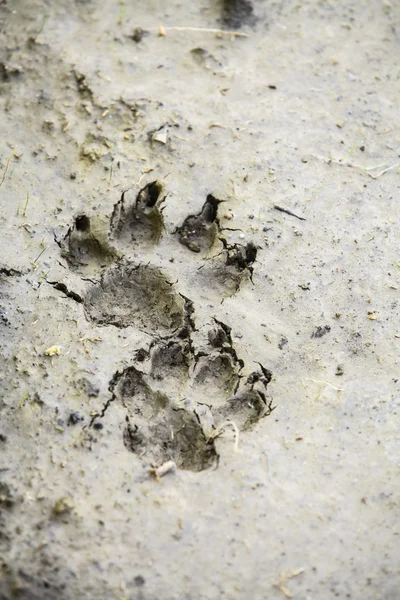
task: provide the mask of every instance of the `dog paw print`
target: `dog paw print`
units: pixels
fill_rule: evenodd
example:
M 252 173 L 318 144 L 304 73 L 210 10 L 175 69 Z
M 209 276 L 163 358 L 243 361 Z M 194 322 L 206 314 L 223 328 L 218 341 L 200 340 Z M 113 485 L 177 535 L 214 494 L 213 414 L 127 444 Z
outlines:
M 134 199 L 130 198 L 131 192 L 123 192 L 109 219 L 79 214 L 59 244 L 70 269 L 85 282 L 85 291 L 81 296 L 69 290 L 63 282 L 52 282 L 55 288 L 82 303 L 88 320 L 102 327 L 133 328 L 149 335 L 152 340 L 148 347 L 139 349 L 129 365 L 112 376 L 109 385 L 111 397 L 101 414 L 92 418 L 92 426 L 117 402 L 124 410 L 123 442 L 126 448 L 151 466 L 173 460 L 180 469 L 200 471 L 211 467 L 218 459 L 215 444 L 216 434 L 227 420 L 243 431 L 251 429 L 254 424 L 273 410 L 267 391 L 272 374 L 260 364 L 258 369 L 245 377 L 245 364 L 235 350 L 230 326 L 211 316 L 206 325 L 196 326 L 195 303 L 180 292 L 166 269 L 155 264 L 150 251 L 166 233 L 162 211 L 166 196 L 163 185 L 156 180 L 141 189 Z M 246 277 L 251 282 L 257 255 L 257 247 L 250 242 L 245 245 L 225 241 L 218 219 L 218 207 L 222 202 L 209 193 L 200 213 L 189 215 L 175 231 L 175 239 L 199 257 L 198 278 L 204 278 L 204 288 L 220 286 L 227 295 L 235 294 Z
M 123 435 L 125 447 L 150 465 L 173 460 L 179 468 L 198 471 L 208 468 L 216 463 L 218 457 L 213 434 L 223 422 L 232 421 L 242 431 L 250 429 L 259 419 L 270 414 L 273 408 L 265 392 L 272 376 L 270 372 L 262 366 L 245 378 L 240 374 L 245 364 L 238 357 L 232 344 L 230 328 L 216 319 L 206 332 L 201 332 L 207 339 L 206 343 L 197 347 L 201 336 L 192 331 L 180 338 L 156 341 L 146 350 L 139 351 L 134 363 L 113 376 L 109 388 L 112 395 L 112 402 L 119 402 L 126 410 L 126 422 Z M 197 342 L 193 341 L 192 336 L 197 338 Z

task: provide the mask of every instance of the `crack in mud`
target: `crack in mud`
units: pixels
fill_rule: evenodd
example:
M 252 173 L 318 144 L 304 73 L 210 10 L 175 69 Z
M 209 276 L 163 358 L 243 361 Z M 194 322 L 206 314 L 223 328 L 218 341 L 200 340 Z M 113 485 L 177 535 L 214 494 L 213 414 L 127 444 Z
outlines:
M 22 276 L 23 274 L 23 272 L 19 270 L 12 268 L 4 267 L 0 267 L 0 274 L 9 277 L 18 276 Z
M 57 290 L 62 292 L 65 296 L 74 300 L 75 302 L 79 303 L 83 303 L 84 301 L 82 297 L 80 295 L 73 291 L 68 289 L 66 285 L 64 283 L 60 282 L 53 282 L 46 280 L 46 282 Z

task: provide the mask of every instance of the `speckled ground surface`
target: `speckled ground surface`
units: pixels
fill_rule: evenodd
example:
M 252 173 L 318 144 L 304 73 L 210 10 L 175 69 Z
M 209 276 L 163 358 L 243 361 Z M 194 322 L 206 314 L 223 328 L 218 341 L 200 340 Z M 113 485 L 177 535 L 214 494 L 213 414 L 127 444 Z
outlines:
M 372 0 L 347 1 L 225 2 L 31 1 L 0 1 L 0 419 L 0 599 L 60 600 L 262 600 L 399 599 L 399 286 L 399 192 L 400 12 L 395 2 Z M 150 471 L 171 459 L 178 466 L 158 481 Z M 239 31 L 243 36 L 214 33 L 220 28 Z

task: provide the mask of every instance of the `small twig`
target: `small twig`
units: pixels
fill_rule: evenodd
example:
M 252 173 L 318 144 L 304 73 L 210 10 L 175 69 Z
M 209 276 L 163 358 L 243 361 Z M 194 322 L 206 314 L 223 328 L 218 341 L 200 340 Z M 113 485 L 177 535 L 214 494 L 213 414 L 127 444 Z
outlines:
M 283 573 L 280 574 L 280 579 L 279 583 L 275 584 L 274 585 L 279 588 L 280 591 L 288 598 L 293 598 L 292 594 L 285 585 L 286 581 L 295 577 L 296 577 L 304 572 L 304 568 L 299 568 L 292 572 L 287 574 Z
M 121 25 L 125 16 L 126 10 L 126 4 L 122 4 L 120 10 L 118 19 L 117 24 L 120 25 Z
M 8 159 L 6 165 L 1 182 L 0 181 L 0 186 L 4 183 L 6 176 L 12 157 L 15 155 L 17 146 L 15 146 Z
M 376 179 L 380 177 L 387 172 L 393 169 L 398 167 L 400 164 L 400 163 L 396 163 L 392 165 L 383 170 L 377 174 L 374 178 Z
M 157 481 L 167 473 L 173 470 L 176 470 L 176 464 L 174 461 L 170 460 L 157 467 L 149 469 L 149 473 L 154 474 L 154 476 Z
M 305 378 L 305 380 L 310 381 L 316 383 L 324 384 L 328 386 L 337 391 L 343 391 L 343 389 L 341 388 L 336 387 L 329 383 L 329 382 L 321 380 L 317 380 L 309 378 Z
M 48 271 L 44 272 L 44 273 L 40 281 L 39 280 L 38 288 L 40 288 L 40 287 L 46 279 L 50 271 L 50 268 Z
M 47 14 L 46 13 L 43 17 L 41 26 L 39 30 L 34 39 L 36 42 L 37 37 L 41 34 L 43 30 L 47 19 L 48 19 L 49 15 Z
M 143 179 L 145 175 L 155 170 L 153 169 L 155 168 L 149 168 L 145 170 L 143 170 L 141 175 L 138 181 L 133 184 L 136 186 L 140 185 L 140 184 Z
M 367 167 L 363 169 L 368 172 L 371 171 L 378 169 L 378 168 L 387 167 L 387 163 L 385 162 L 371 167 Z
M 22 406 L 28 398 L 29 398 L 30 394 L 28 391 L 21 399 L 18 403 L 17 408 L 21 408 Z
M 300 220 L 301 220 L 305 221 L 306 219 L 300 216 L 299 216 L 287 209 L 274 205 L 274 209 L 294 217 Z
M 26 217 L 26 212 L 29 200 L 29 192 L 27 192 L 26 202 L 24 208 L 23 213 L 22 211 L 22 216 Z
M 383 175 L 387 172 L 393 169 L 399 167 L 400 163 L 396 163 L 384 169 L 375 175 L 371 171 L 382 167 L 387 165 L 387 163 L 382 163 L 378 165 L 371 167 L 363 167 L 362 165 L 358 165 L 354 163 L 348 162 L 343 162 L 343 159 L 339 160 L 334 159 L 331 157 L 327 158 L 316 155 L 314 157 L 327 163 L 327 165 L 331 163 L 356 169 L 361 171 L 373 179 L 377 179 Z
M 33 226 L 30 223 L 26 222 L 23 223 L 22 223 L 17 227 L 20 228 L 24 228 L 29 234 L 30 232 L 29 228 Z
M 42 255 L 47 249 L 47 247 L 44 247 L 40 253 L 37 257 L 32 263 L 33 265 L 37 264 L 37 262 Z
M 213 33 L 221 35 L 226 35 L 236 37 L 249 37 L 249 35 L 245 33 L 241 32 L 231 31 L 227 31 L 219 29 L 195 27 L 175 27 L 177 26 L 167 27 L 159 26 L 156 30 L 155 28 L 144 30 L 145 31 L 156 31 L 160 34 L 160 27 L 163 33 L 161 35 L 165 35 L 166 32 L 171 31 L 187 31 L 198 32 Z
M 239 448 L 238 449 L 239 439 L 239 430 L 235 422 L 231 421 L 232 420 L 227 420 L 221 424 L 214 430 L 210 436 L 207 441 L 209 441 L 213 440 L 217 437 L 223 432 L 223 428 L 228 425 L 230 425 L 233 429 L 235 434 L 234 451 L 237 452 Z

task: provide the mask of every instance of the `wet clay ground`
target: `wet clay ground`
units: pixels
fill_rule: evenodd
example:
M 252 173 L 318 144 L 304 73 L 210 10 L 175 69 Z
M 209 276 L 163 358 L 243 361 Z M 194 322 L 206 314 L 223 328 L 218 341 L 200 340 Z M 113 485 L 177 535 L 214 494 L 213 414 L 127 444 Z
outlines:
M 0 5 L 0 449 L 0 599 L 42 600 L 331 600 L 399 599 L 399 309 L 400 69 L 400 11 L 397 3 L 377 0 L 197 1 L 88 1 L 1 0 Z M 159 478 L 157 469 L 170 460 L 172 469 Z

